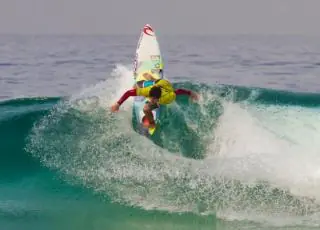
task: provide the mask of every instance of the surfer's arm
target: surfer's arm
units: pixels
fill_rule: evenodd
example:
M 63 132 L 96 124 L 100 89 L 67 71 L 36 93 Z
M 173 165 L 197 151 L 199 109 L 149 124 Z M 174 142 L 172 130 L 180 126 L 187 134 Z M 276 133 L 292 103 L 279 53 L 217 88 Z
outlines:
M 192 93 L 192 91 L 184 89 L 176 89 L 175 91 L 176 95 L 186 95 L 190 96 Z
M 186 95 L 190 96 L 193 100 L 198 100 L 199 97 L 198 94 L 197 94 L 190 90 L 182 89 L 176 89 L 175 91 L 176 95 Z
M 136 89 L 131 89 L 127 91 L 122 95 L 122 96 L 117 102 L 119 106 L 125 101 L 126 101 L 128 97 L 133 96 L 137 96 Z

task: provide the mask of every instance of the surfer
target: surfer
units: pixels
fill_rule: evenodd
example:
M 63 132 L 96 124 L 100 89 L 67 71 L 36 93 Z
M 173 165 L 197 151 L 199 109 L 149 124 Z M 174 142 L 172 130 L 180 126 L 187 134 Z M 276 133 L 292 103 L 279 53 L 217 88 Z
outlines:
M 160 105 L 166 105 L 172 103 L 176 99 L 176 95 L 187 95 L 194 100 L 198 100 L 199 96 L 194 92 L 190 90 L 182 89 L 174 89 L 171 83 L 167 80 L 163 79 L 159 79 L 159 77 L 154 77 L 155 73 L 150 72 L 152 71 L 146 71 L 148 72 L 141 73 L 144 80 L 138 82 L 132 87 L 134 88 L 125 92 L 122 96 L 116 103 L 112 105 L 111 109 L 113 112 L 118 111 L 121 105 L 128 97 L 133 96 L 143 96 L 148 98 L 148 102 L 145 105 L 143 110 L 145 115 L 144 119 L 149 127 L 155 127 L 155 122 L 153 117 L 152 110 L 159 108 Z

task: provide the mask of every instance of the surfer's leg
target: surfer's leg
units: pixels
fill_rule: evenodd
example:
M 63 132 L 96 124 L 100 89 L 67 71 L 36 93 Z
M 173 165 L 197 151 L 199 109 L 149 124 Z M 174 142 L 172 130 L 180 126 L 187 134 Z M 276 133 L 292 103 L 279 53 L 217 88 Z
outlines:
M 147 117 L 151 124 L 154 124 L 155 122 L 153 117 L 152 110 L 156 109 L 157 107 L 158 109 L 158 104 L 154 103 L 151 103 L 150 101 L 148 102 L 144 105 L 144 109 L 143 110 L 145 114 L 146 118 Z

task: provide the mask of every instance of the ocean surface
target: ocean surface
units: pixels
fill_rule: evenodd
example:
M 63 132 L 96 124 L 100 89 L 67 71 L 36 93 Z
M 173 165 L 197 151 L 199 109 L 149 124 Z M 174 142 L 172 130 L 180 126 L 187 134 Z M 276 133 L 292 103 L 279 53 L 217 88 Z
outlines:
M 320 229 L 320 41 L 318 37 L 263 35 L 179 36 L 158 36 L 165 63 L 165 75 L 174 82 L 174 87 L 192 89 L 200 94 L 200 100 L 194 103 L 184 96 L 177 97 L 177 101 L 163 110 L 160 128 L 151 139 L 138 135 L 132 113 L 132 98 L 125 102 L 118 113 L 111 113 L 109 108 L 132 84 L 132 65 L 139 33 L 131 36 L 40 36 L 0 35 L 0 229 L 8 230 L 67 229 L 87 230 L 114 229 L 173 229 Z

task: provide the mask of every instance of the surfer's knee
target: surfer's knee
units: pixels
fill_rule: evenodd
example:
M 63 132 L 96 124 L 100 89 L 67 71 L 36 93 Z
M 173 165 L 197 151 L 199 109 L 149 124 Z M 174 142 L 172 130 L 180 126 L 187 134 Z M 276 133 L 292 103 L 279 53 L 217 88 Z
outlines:
M 149 104 L 145 104 L 143 110 L 144 113 L 147 114 L 145 113 L 150 113 L 151 112 L 151 108 L 150 108 Z

